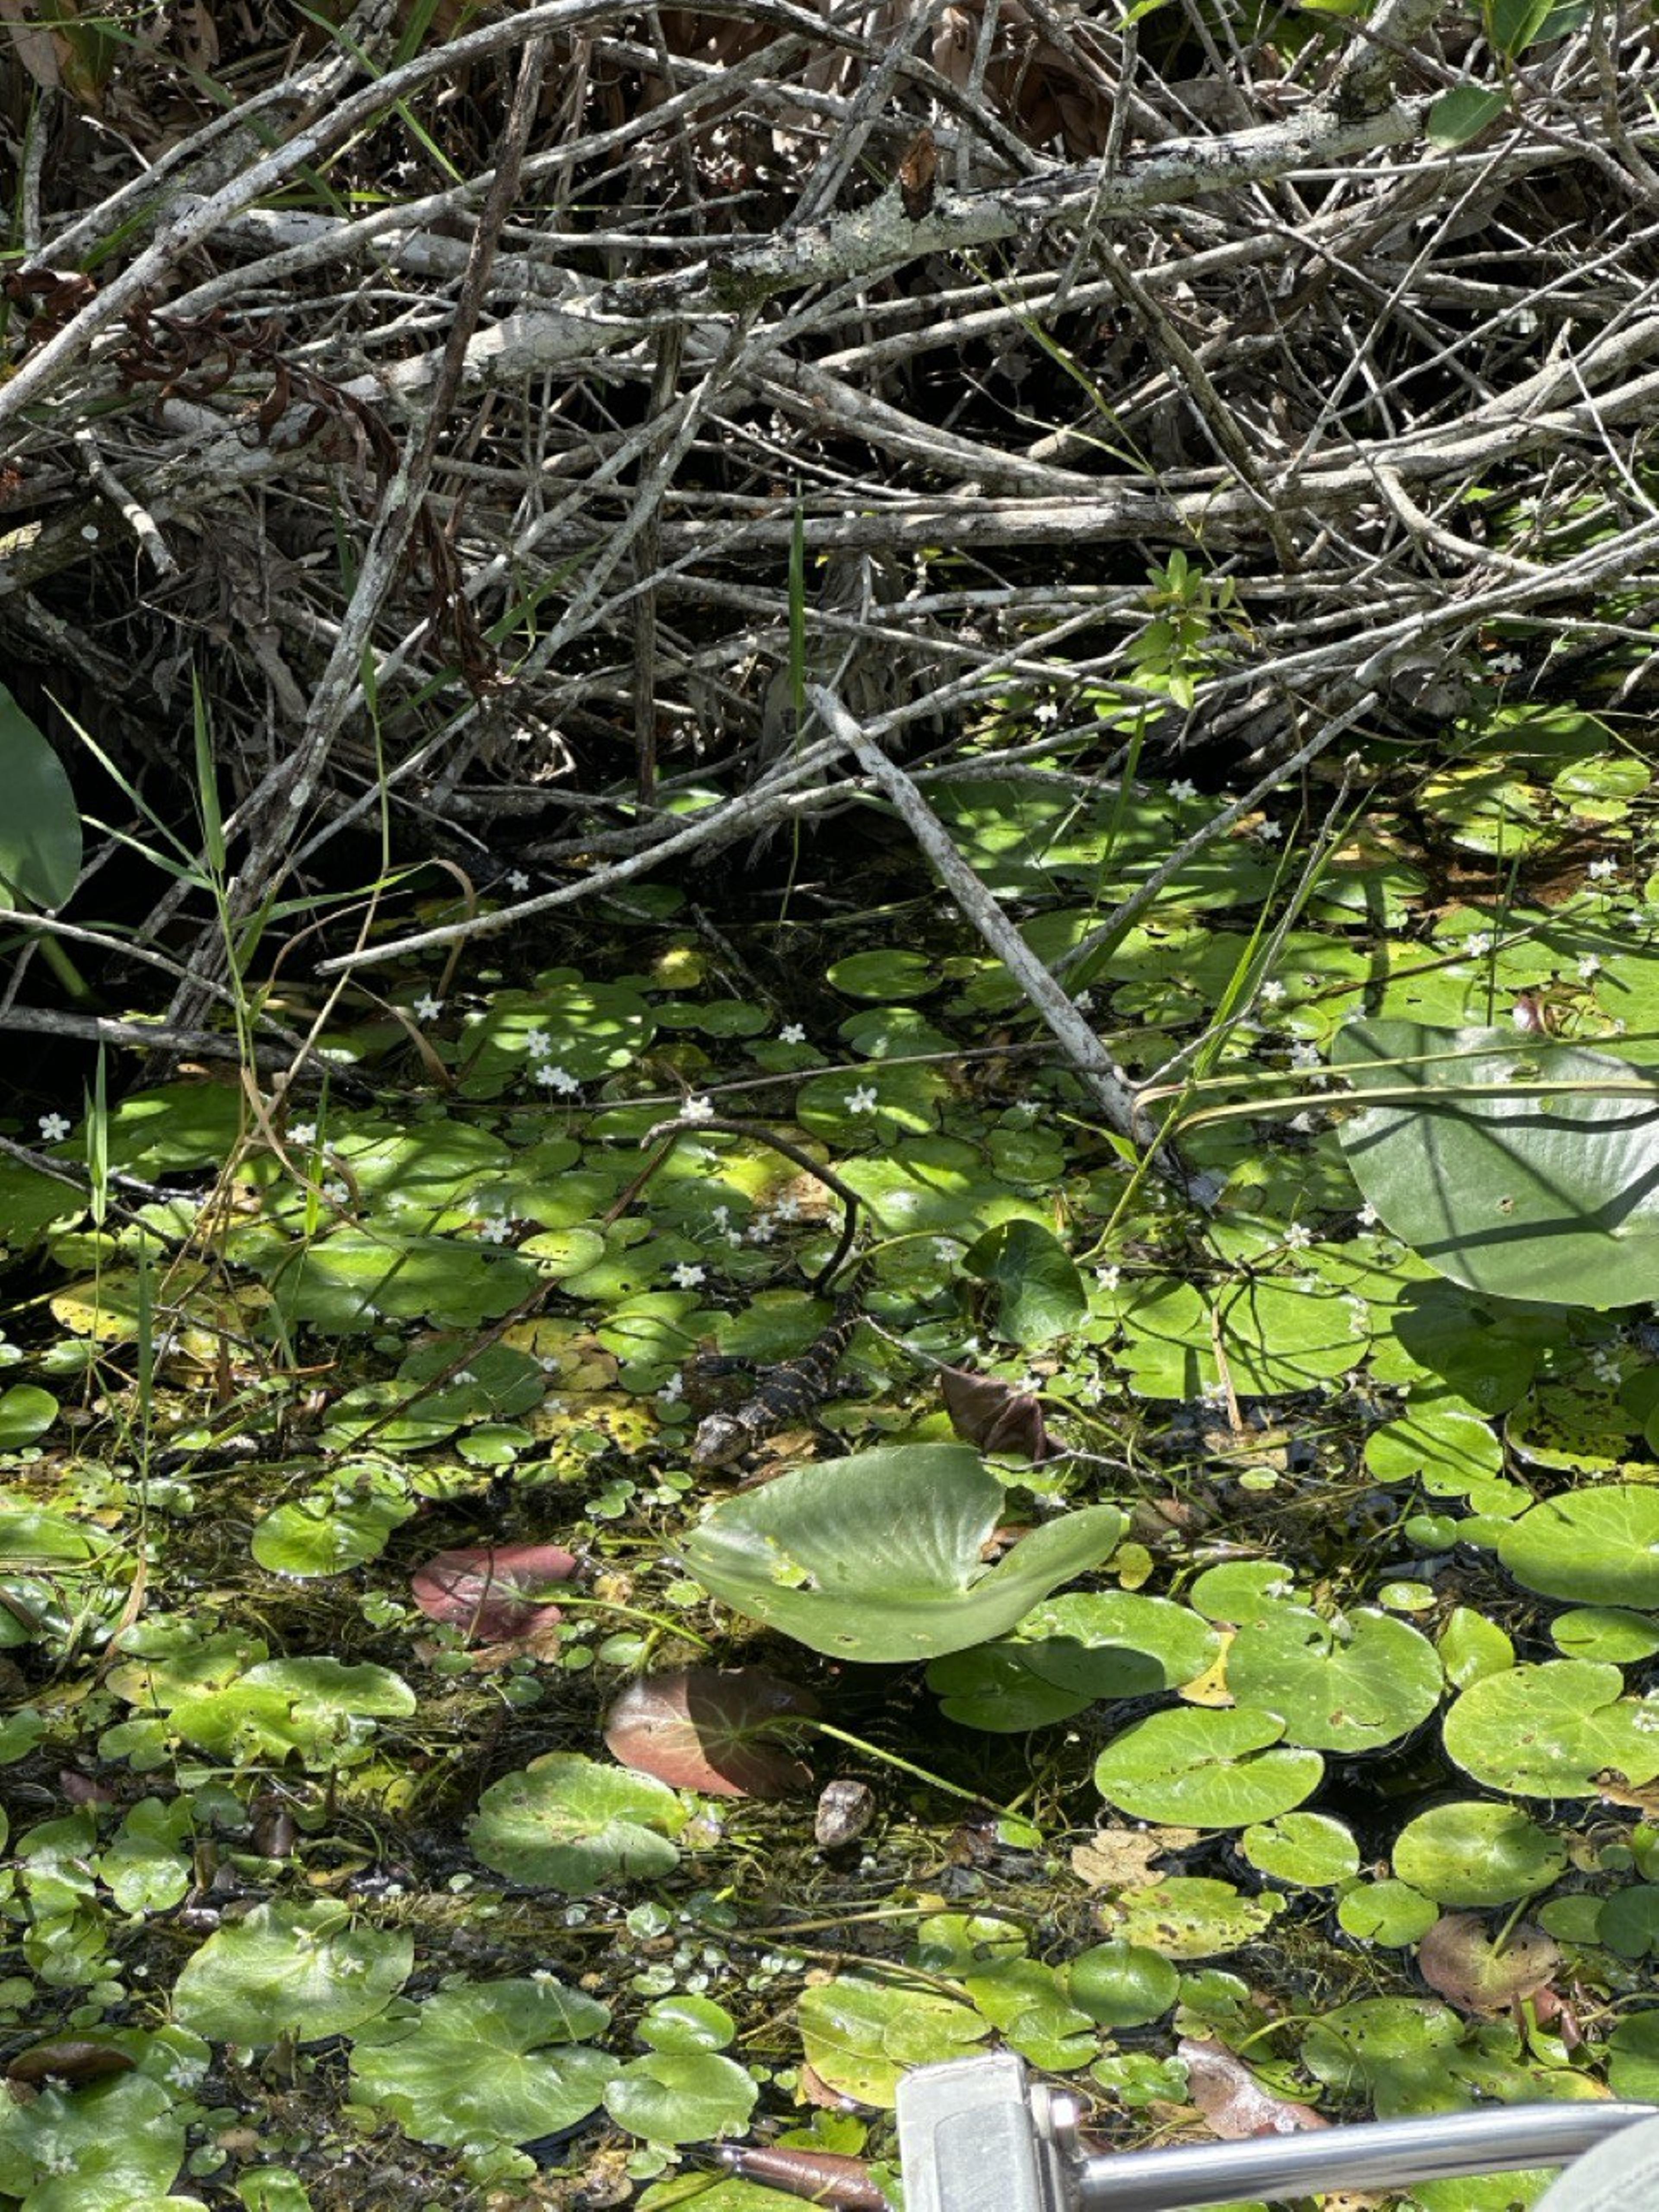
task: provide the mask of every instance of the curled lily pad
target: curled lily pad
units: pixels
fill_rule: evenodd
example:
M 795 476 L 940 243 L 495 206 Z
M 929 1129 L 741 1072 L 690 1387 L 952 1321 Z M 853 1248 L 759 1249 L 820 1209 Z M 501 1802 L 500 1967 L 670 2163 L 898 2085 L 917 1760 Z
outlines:
M 1462 1908 L 1510 1904 L 1546 1887 L 1559 1875 L 1567 1862 L 1565 1840 L 1537 1825 L 1518 1808 L 1482 1801 L 1460 1801 L 1431 1808 L 1408 1823 L 1396 1839 L 1392 1856 L 1397 1875 L 1442 1905 Z
M 1443 1739 L 1447 1753 L 1480 1784 L 1517 1795 L 1586 1797 L 1596 1794 L 1599 1778 L 1612 1771 L 1629 1784 L 1644 1785 L 1659 1775 L 1659 1705 L 1625 1697 L 1622 1674 L 1612 1664 L 1561 1661 L 1521 1666 L 1479 1680 L 1460 1696 L 1445 1718 Z
M 1283 1748 L 1284 1723 L 1260 1711 L 1192 1709 L 1157 1713 L 1122 1732 L 1098 1757 L 1093 1778 L 1103 1796 L 1135 1817 L 1162 1822 L 1188 1822 L 1202 1827 L 1231 1828 L 1272 1818 L 1301 1803 L 1322 1780 L 1323 1761 L 1314 1750 Z
M 1440 1664 L 1431 1644 L 1410 1626 L 1379 1611 L 1362 1610 L 1328 1620 L 1306 1609 L 1282 1607 L 1240 1629 L 1226 1656 L 1226 1681 L 1240 1705 L 1279 1716 L 1286 1741 L 1313 1747 L 1349 1752 L 1372 1749 L 1400 1739 L 1435 1710 L 1443 1685 Z
M 917 1444 L 887 1448 L 799 1468 L 764 1486 L 718 1504 L 684 1545 L 690 1573 L 725 1602 L 832 1656 L 875 1662 L 930 1657 L 1002 1636 L 1060 1583 L 1097 1565 L 1115 1547 L 1125 1518 L 1113 1505 L 1091 1506 L 1045 1522 L 988 1569 L 981 1554 L 1006 1510 L 1006 1493 L 975 1452 L 957 1444 Z

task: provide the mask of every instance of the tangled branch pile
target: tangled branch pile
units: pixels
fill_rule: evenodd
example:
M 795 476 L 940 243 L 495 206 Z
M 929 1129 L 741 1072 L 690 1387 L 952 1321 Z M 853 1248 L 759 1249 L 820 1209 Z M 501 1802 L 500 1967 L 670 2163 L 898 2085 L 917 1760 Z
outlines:
M 1659 129 L 1647 111 L 1651 20 L 1607 0 L 1489 0 L 1482 21 L 1446 0 L 1382 0 L 1370 16 L 1184 0 L 1083 11 L 1066 0 L 720 0 L 672 11 L 610 0 L 447 8 L 364 0 L 331 38 L 284 44 L 299 11 L 183 0 L 94 34 L 68 10 L 4 9 L 3 118 L 18 175 L 0 397 L 0 634 L 14 688 L 93 732 L 153 808 L 191 823 L 180 739 L 194 678 L 209 702 L 237 911 L 356 868 L 349 833 L 375 831 L 386 799 L 396 856 L 447 858 L 521 914 L 520 869 L 539 863 L 573 896 L 604 870 L 842 801 L 854 765 L 805 704 L 822 684 L 880 744 L 948 756 L 999 702 L 1269 763 L 1349 726 L 1423 726 L 1477 699 L 1494 654 L 1528 688 L 1595 666 L 1609 696 L 1644 678 L 1656 525 L 1644 435 L 1659 392 Z M 169 947 L 208 918 L 175 889 L 137 932 Z M 200 946 L 172 1017 L 199 1014 L 213 978 Z M 726 802 L 686 817 L 690 787 Z

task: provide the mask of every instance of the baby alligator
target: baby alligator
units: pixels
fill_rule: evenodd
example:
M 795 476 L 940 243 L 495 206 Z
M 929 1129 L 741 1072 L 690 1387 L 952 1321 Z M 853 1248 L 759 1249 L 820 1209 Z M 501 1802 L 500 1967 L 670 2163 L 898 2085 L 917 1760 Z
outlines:
M 715 1468 L 726 1465 L 790 1422 L 808 1414 L 830 1395 L 834 1373 L 856 1328 L 861 1315 L 861 1282 L 857 1277 L 836 1301 L 831 1322 L 819 1335 L 796 1358 L 759 1370 L 751 1397 L 731 1413 L 711 1413 L 698 1426 L 691 1446 L 690 1458 L 696 1466 Z

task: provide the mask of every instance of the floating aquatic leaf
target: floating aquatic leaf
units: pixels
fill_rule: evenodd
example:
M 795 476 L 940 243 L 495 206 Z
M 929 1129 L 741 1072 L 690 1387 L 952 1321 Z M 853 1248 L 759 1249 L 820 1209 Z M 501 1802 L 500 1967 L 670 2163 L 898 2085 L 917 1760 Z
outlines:
M 805 1989 L 797 2014 L 807 2062 L 823 2082 L 866 2104 L 890 2109 L 901 2075 L 911 2067 L 962 2056 L 991 2033 L 991 2022 L 977 2011 L 908 1981 L 900 1984 L 849 1973 Z
M 1501 1936 L 1489 1935 L 1477 1915 L 1461 1913 L 1443 1915 L 1423 1936 L 1418 1952 L 1419 1968 L 1428 1985 L 1461 2010 L 1480 2014 L 1499 2014 L 1547 1984 L 1562 1962 L 1559 1947 L 1540 1929 L 1525 1923 L 1502 1929 Z
M 1659 1490 L 1640 1486 L 1614 1485 L 1541 1501 L 1522 1515 L 1505 1534 L 1498 1550 L 1501 1564 L 1525 1586 L 1550 1596 L 1582 1601 L 1595 1606 L 1631 1607 L 1639 1611 L 1659 1606 Z
M 1448 1753 L 1479 1783 L 1521 1796 L 1585 1797 L 1596 1794 L 1599 1777 L 1612 1771 L 1628 1784 L 1644 1785 L 1659 1774 L 1659 1706 L 1625 1697 L 1622 1674 L 1613 1665 L 1565 1660 L 1518 1667 L 1478 1680 L 1457 1698 L 1445 1719 L 1443 1739 Z
M 415 1601 L 429 1618 L 462 1627 L 471 1639 L 486 1643 L 507 1642 L 561 1618 L 544 1594 L 575 1576 L 579 1564 L 573 1553 L 552 1544 L 520 1543 L 453 1549 L 435 1554 L 416 1570 L 410 1584 Z
M 1239 1629 L 1226 1656 L 1226 1686 L 1241 1705 L 1278 1717 L 1285 1741 L 1316 1748 L 1351 1752 L 1373 1749 L 1399 1739 L 1435 1711 L 1443 1680 L 1435 1650 L 1416 1629 L 1381 1612 L 1366 1609 L 1328 1620 L 1307 1609 L 1282 1607 Z
M 1268 2089 L 1236 2054 L 1218 2041 L 1181 2038 L 1176 2045 L 1177 2054 L 1187 2068 L 1188 2094 L 1212 2135 L 1226 2142 L 1266 2136 L 1327 2128 L 1332 2124 L 1308 2105 L 1279 2096 Z
M 678 1863 L 679 1854 L 672 1838 L 686 1824 L 688 1811 L 672 1790 L 649 1777 L 605 1766 L 576 1753 L 547 1753 L 520 1771 L 504 1778 L 484 1792 L 469 1832 L 471 1849 L 486 1865 L 521 1881 L 582 1897 L 613 1879 L 665 1875 Z
M 182 2025 L 210 2040 L 264 2047 L 289 2034 L 302 2043 L 349 2033 L 383 2012 L 412 1970 L 413 1935 L 354 1925 L 347 1907 L 329 1899 L 303 1904 L 270 1903 L 256 1905 L 241 1920 L 218 1929 L 187 1959 L 174 1984 L 173 2014 Z
M 1408 1822 L 1395 1840 L 1392 1856 L 1396 1875 L 1441 1905 L 1455 1907 L 1492 1906 L 1514 1902 L 1548 1887 L 1564 1869 L 1567 1856 L 1565 1840 L 1537 1825 L 1517 1808 L 1481 1801 L 1464 1801 L 1433 1807 Z
M 1324 1764 L 1316 1751 L 1283 1747 L 1284 1723 L 1261 1711 L 1189 1709 L 1154 1714 L 1117 1735 L 1097 1759 L 1093 1778 L 1103 1796 L 1135 1817 L 1160 1821 L 1188 1821 L 1203 1827 L 1231 1828 L 1267 1820 L 1299 1804 L 1320 1784 Z
M 1040 1347 L 1074 1329 L 1085 1316 L 1090 1304 L 1079 1273 L 1053 1233 L 1029 1220 L 1013 1220 L 988 1231 L 968 1249 L 961 1262 L 964 1273 L 988 1285 L 994 1294 L 988 1326 L 1000 1337 L 1029 1349 Z
M 1121 1536 L 1125 1517 L 1115 1506 L 1093 1506 L 1048 1522 L 1015 1545 L 995 1567 L 986 1568 L 981 1554 L 1006 1509 L 1005 1493 L 977 1455 L 962 1445 L 917 1444 L 891 1447 L 797 1469 L 763 1487 L 718 1504 L 684 1544 L 686 1563 L 695 1577 L 724 1601 L 833 1656 L 874 1662 L 929 1657 L 1003 1635 L 1058 1583 L 1100 1564 Z
M 582 2046 L 609 2023 L 608 2008 L 548 1976 L 451 1987 L 428 1997 L 413 2017 L 380 2021 L 356 2031 L 351 2059 L 355 2092 L 361 2101 L 381 2108 L 416 2140 L 456 2147 L 474 2143 L 520 2143 L 573 2127 L 597 2108 L 617 2065 L 612 2057 Z
M 678 1788 L 728 1796 L 780 1797 L 811 1788 L 811 1770 L 777 1740 L 793 1720 L 817 1711 L 817 1701 L 810 1693 L 757 1668 L 728 1670 L 696 1667 L 646 1676 L 630 1685 L 613 1704 L 605 1723 L 606 1747 L 622 1764 Z
M 1334 1039 L 1332 1060 L 1361 1094 L 1388 1089 L 1407 1096 L 1367 1108 L 1342 1124 L 1343 1142 L 1363 1192 L 1392 1231 L 1442 1273 L 1469 1288 L 1510 1297 L 1618 1307 L 1650 1298 L 1659 1237 L 1659 1089 L 1650 1074 L 1606 1054 L 1493 1029 L 1437 1030 L 1420 1023 L 1387 1020 L 1349 1023 Z

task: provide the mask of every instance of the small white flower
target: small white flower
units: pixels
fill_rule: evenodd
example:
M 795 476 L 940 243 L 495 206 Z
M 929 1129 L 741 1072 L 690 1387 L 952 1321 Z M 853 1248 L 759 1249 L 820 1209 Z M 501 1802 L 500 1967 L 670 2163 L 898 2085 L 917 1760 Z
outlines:
M 1588 955 L 1578 963 L 1577 973 L 1582 981 L 1591 981 L 1601 970 L 1602 963 L 1600 958 L 1594 955 Z
M 535 1080 L 566 1097 L 580 1093 L 580 1085 L 577 1079 L 561 1066 L 543 1060 L 535 1069 Z
M 769 1243 L 775 1233 L 776 1224 L 774 1216 L 763 1211 L 752 1218 L 746 1232 L 747 1241 L 752 1244 L 763 1245 Z M 728 1234 L 728 1242 L 733 1244 L 741 1244 L 745 1239 L 734 1231 Z
M 1059 706 L 1052 701 L 1046 700 L 1036 707 L 1034 711 L 1036 721 L 1046 726 L 1054 724 L 1059 718 Z
M 1272 844 L 1280 841 L 1283 836 L 1282 825 L 1273 821 L 1264 821 L 1255 830 L 1255 834 L 1261 842 Z
M 1659 1711 L 1644 1703 L 1632 1716 L 1632 1725 L 1638 1732 L 1645 1733 L 1659 1732 Z
M 1285 1231 L 1284 1240 L 1285 1245 L 1292 1249 L 1304 1249 L 1310 1247 L 1314 1240 L 1312 1231 L 1306 1224 L 1297 1223 L 1290 1225 Z
M 1621 1364 L 1615 1352 L 1604 1347 L 1593 1351 L 1589 1362 L 1592 1372 L 1597 1380 L 1606 1383 L 1620 1381 L 1622 1372 Z
M 315 1145 L 317 1135 L 317 1124 L 307 1121 L 297 1121 L 290 1124 L 288 1133 L 291 1143 L 299 1148 L 308 1149 Z
M 782 1026 L 779 1033 L 780 1041 L 787 1045 L 797 1045 L 805 1042 L 805 1030 L 800 1023 L 789 1023 Z
M 82 526 L 80 533 L 83 540 L 88 543 L 97 543 L 100 534 L 97 526 L 88 524 Z
M 1358 1211 L 1357 1218 L 1360 1226 L 1369 1229 L 1377 1225 L 1380 1217 L 1375 1206 L 1367 1201 Z
M 1349 1330 L 1351 1334 L 1357 1336 L 1367 1336 L 1370 1334 L 1369 1310 L 1365 1301 L 1358 1297 L 1349 1297 L 1345 1301 L 1349 1315 Z
M 720 1203 L 711 1208 L 711 1218 L 715 1227 L 723 1233 L 730 1225 L 731 1209 L 729 1204 Z
M 659 1401 L 670 1404 L 678 1402 L 684 1395 L 684 1385 L 683 1375 L 676 1370 L 658 1390 L 656 1395 Z
M 848 1112 L 860 1115 L 874 1113 L 878 1109 L 878 1095 L 874 1086 L 862 1085 L 854 1088 L 845 1101 Z
M 1116 1265 L 1109 1265 L 1095 1269 L 1095 1278 L 1101 1289 L 1109 1293 L 1116 1291 L 1120 1286 L 1121 1276 L 1121 1267 Z
M 60 1142 L 70 1134 L 72 1125 L 69 1118 L 59 1113 L 51 1112 L 40 1117 L 39 1127 L 42 1139 L 48 1144 Z
M 523 870 L 515 869 L 508 872 L 505 879 L 508 890 L 516 894 L 521 894 L 530 887 L 530 878 Z
M 529 1032 L 524 1041 L 524 1049 L 531 1058 L 539 1060 L 551 1057 L 552 1042 L 546 1030 L 538 1029 Z
M 682 1261 L 672 1270 L 672 1279 L 677 1287 L 689 1290 L 702 1285 L 706 1278 L 706 1270 L 699 1264 Z
M 938 1237 L 933 1240 L 933 1250 L 935 1257 L 943 1264 L 951 1265 L 954 1263 L 961 1249 L 954 1240 L 947 1237 Z
M 1466 951 L 1470 957 L 1480 958 L 1490 953 L 1494 941 L 1492 933 L 1484 931 L 1472 933 L 1466 941 Z
M 512 1233 L 512 1223 L 504 1214 L 486 1218 L 479 1225 L 479 1235 L 482 1239 L 496 1243 L 507 1243 Z
M 799 1200 L 792 1195 L 787 1195 L 775 1200 L 773 1210 L 774 1217 L 778 1223 L 793 1223 L 801 1218 L 801 1206 Z
M 1490 672 L 1500 676 L 1507 676 L 1517 673 L 1521 671 L 1522 665 L 1521 657 L 1514 652 L 1507 652 L 1494 655 L 1487 664 Z
M 1276 1005 L 1283 1001 L 1286 994 L 1286 988 L 1283 982 L 1274 978 L 1263 982 L 1261 986 L 1259 995 L 1262 1003 L 1267 1005 Z
M 1619 865 L 1617 860 L 1610 855 L 1589 862 L 1587 871 L 1588 879 L 1593 883 L 1607 881 L 1617 877 Z
M 1197 797 L 1197 787 L 1192 780 L 1182 778 L 1172 781 L 1168 787 L 1168 795 L 1170 799 L 1178 803 L 1189 802 Z
M 715 1111 L 713 1103 L 707 1095 L 695 1095 L 686 1098 L 680 1109 L 679 1119 L 684 1121 L 696 1123 L 705 1122 L 714 1119 Z
M 423 1021 L 435 1020 L 441 1012 L 444 1001 L 428 994 L 424 995 L 416 1002 L 413 1011 L 417 1019 Z
M 326 1182 L 322 1186 L 321 1195 L 326 1202 L 337 1206 L 343 1206 L 349 1202 L 349 1188 L 343 1181 L 337 1179 Z
M 1080 1014 L 1086 1014 L 1093 1011 L 1095 1002 L 1093 992 L 1086 989 L 1076 994 L 1072 1002 L 1075 1011 Z

